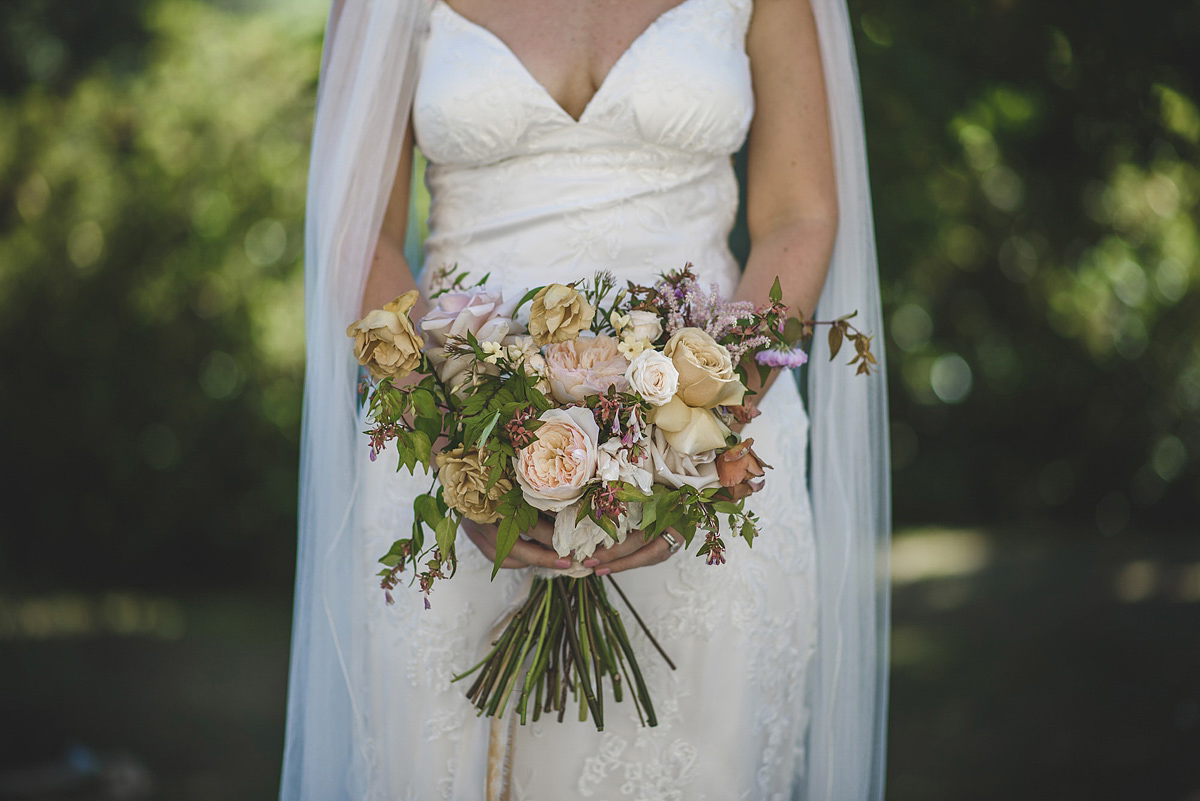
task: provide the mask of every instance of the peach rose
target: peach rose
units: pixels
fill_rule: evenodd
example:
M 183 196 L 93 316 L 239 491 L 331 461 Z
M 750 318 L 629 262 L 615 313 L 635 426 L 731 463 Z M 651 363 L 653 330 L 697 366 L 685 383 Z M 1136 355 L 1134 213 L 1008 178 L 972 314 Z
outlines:
M 731 357 L 727 349 L 716 341 L 706 332 L 697 328 L 682 328 L 668 340 L 663 350 L 664 354 L 671 358 L 679 374 L 679 388 L 678 395 L 688 406 L 698 408 L 712 408 L 718 405 L 740 405 L 746 389 L 734 371 Z
M 423 342 L 416 333 L 408 314 L 415 304 L 418 296 L 418 290 L 412 290 L 388 302 L 382 309 L 372 310 L 360 320 L 348 327 L 345 333 L 354 339 L 354 353 L 359 364 L 364 366 L 377 379 L 392 377 L 400 378 L 410 373 L 419 365 Z
M 582 336 L 574 340 L 545 346 L 546 369 L 550 382 L 553 396 L 562 403 L 581 402 L 588 395 L 603 394 L 614 384 L 619 392 L 627 390 L 629 385 L 625 375 L 630 363 L 618 352 L 616 340 L 606 335 Z
M 586 484 L 594 478 L 596 472 L 599 429 L 589 409 L 582 407 L 546 410 L 538 419 L 543 423 L 535 432 L 536 438 L 534 442 L 518 451 L 514 459 L 515 474 L 526 501 L 536 508 L 548 511 L 559 511 L 583 495 Z
M 590 326 L 596 311 L 586 300 L 583 295 L 572 287 L 554 283 L 545 287 L 536 294 L 532 302 L 530 312 L 529 332 L 538 346 L 566 341 L 576 338 L 580 332 Z

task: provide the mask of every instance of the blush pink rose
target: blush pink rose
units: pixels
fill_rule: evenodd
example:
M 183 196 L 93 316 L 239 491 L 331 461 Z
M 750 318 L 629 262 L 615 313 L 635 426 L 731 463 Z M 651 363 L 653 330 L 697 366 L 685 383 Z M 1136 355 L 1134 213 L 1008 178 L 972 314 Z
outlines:
M 544 353 L 553 396 L 562 403 L 581 402 L 586 396 L 606 393 L 611 385 L 615 385 L 618 391 L 628 391 L 629 384 L 626 377 L 629 361 L 619 352 L 617 339 L 604 335 L 591 336 L 581 336 L 573 340 L 545 346 Z
M 535 432 L 537 438 L 532 444 L 518 451 L 514 459 L 515 474 L 527 502 L 534 507 L 547 511 L 559 511 L 579 498 L 596 473 L 599 429 L 589 409 L 582 407 L 546 410 L 538 419 L 543 423 Z

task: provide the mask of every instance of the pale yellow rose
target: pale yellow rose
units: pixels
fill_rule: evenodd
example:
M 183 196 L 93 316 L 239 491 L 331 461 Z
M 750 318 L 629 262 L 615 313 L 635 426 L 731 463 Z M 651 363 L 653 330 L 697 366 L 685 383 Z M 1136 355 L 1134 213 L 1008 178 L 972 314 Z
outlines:
M 467 518 L 478 523 L 495 523 L 500 516 L 496 508 L 504 494 L 512 489 L 512 482 L 503 476 L 488 490 L 489 469 L 480 464 L 480 454 L 478 450 L 466 450 L 461 446 L 453 450 L 440 453 L 436 456 L 439 480 L 442 484 L 447 505 L 463 514 Z
M 655 425 L 664 435 L 668 444 L 679 452 L 691 456 L 710 450 L 724 447 L 730 431 L 710 409 L 687 406 L 678 395 L 666 404 L 652 409 L 648 415 L 648 421 Z
M 668 444 L 665 431 L 655 428 L 647 443 L 649 462 L 656 483 L 678 488 L 687 485 L 699 490 L 720 486 L 721 482 L 716 464 L 717 452 L 713 450 L 705 451 L 692 456 L 680 452 Z
M 548 511 L 559 511 L 579 498 L 596 473 L 599 429 L 590 410 L 584 407 L 571 407 L 564 409 L 550 409 L 540 415 L 541 425 L 535 432 L 537 439 L 530 445 L 518 451 L 513 460 L 517 480 L 528 503 L 537 508 Z
M 538 346 L 571 340 L 577 337 L 579 332 L 589 327 L 593 321 L 595 310 L 578 291 L 571 287 L 555 283 L 544 287 L 533 299 L 530 312 L 529 332 Z
M 360 320 L 348 327 L 346 333 L 354 339 L 354 353 L 359 364 L 364 366 L 377 379 L 388 377 L 400 378 L 413 371 L 419 365 L 423 343 L 408 316 L 418 297 L 418 290 L 411 290 L 388 303 L 381 309 L 373 310 Z
M 610 386 L 616 386 L 617 391 L 626 391 L 629 385 L 625 374 L 630 364 L 618 350 L 617 343 L 613 338 L 605 335 L 592 336 L 581 336 L 575 340 L 547 345 L 544 352 L 546 372 L 550 380 L 553 396 L 562 403 L 581 402 L 586 396 L 606 393 Z
M 703 330 L 696 328 L 679 329 L 668 341 L 663 350 L 664 354 L 671 358 L 679 375 L 678 397 L 688 406 L 702 408 L 712 408 L 718 405 L 735 405 L 741 403 L 746 389 L 734 371 L 731 357 L 727 349 Z

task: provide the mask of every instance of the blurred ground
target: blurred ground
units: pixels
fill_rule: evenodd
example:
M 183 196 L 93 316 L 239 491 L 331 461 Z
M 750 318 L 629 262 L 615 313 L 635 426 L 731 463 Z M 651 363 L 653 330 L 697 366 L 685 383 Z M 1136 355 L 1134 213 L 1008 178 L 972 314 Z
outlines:
M 1156 801 L 1200 801 L 1200 557 L 1200 542 L 1181 533 L 1105 539 L 1035 530 L 925 528 L 899 533 L 892 556 L 895 585 L 889 798 L 893 801 L 945 801 L 1037 798 Z M 0 799 L 142 799 L 255 801 L 275 797 L 282 743 L 289 618 L 288 597 L 194 597 L 174 599 L 114 593 L 89 597 L 62 595 L 0 600 Z

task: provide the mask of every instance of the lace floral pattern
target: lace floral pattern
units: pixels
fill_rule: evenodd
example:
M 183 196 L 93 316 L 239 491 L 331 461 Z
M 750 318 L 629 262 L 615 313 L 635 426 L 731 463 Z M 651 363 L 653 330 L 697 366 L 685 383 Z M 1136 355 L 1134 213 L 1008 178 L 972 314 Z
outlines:
M 539 282 L 570 280 L 603 268 L 638 281 L 690 261 L 703 279 L 733 291 L 739 271 L 725 244 L 736 213 L 737 188 L 729 157 L 743 143 L 754 110 L 745 40 L 751 0 L 686 0 L 654 21 L 619 60 L 577 122 L 561 109 L 500 40 L 440 2 L 434 8 L 413 115 L 417 142 L 430 161 L 427 177 L 432 196 L 424 287 L 439 267 L 457 264 L 513 294 Z M 784 379 L 763 399 L 763 414 L 748 429 L 758 451 L 775 469 L 753 503 L 764 524 L 753 549 L 729 536 L 729 563 L 714 568 L 686 552 L 660 565 L 623 574 L 617 580 L 680 669 L 672 672 L 634 624 L 629 631 L 658 711 L 659 727 L 640 727 L 632 703 L 607 703 L 605 732 L 572 720 L 514 727 L 509 792 L 513 801 L 555 801 L 568 797 L 604 800 L 788 799 L 802 761 L 807 719 L 803 688 L 815 641 L 812 529 L 805 473 L 807 422 L 795 385 Z M 490 564 L 464 536 L 459 538 L 459 575 L 437 587 L 427 612 L 417 591 L 403 587 L 390 608 L 374 593 L 364 592 L 369 709 L 359 711 L 370 798 L 480 799 L 488 731 L 450 677 L 478 661 L 492 624 L 522 588 L 523 571 L 504 571 L 490 582 Z M 395 472 L 387 458 L 368 463 L 364 449 L 358 528 L 364 576 L 397 534 L 411 526 L 411 499 L 430 479 Z

